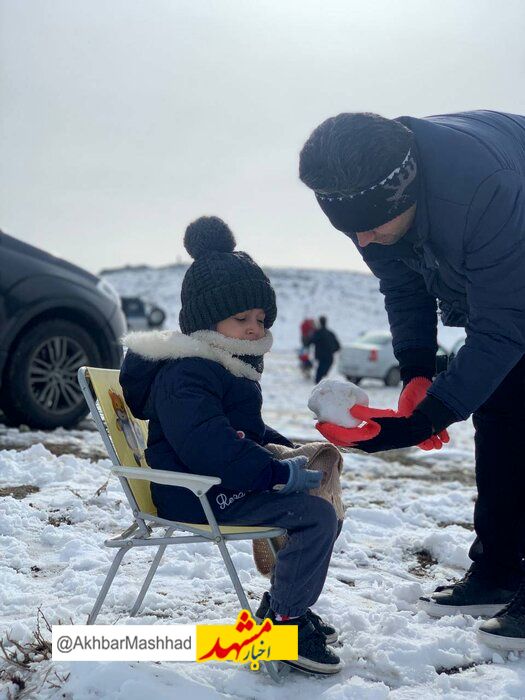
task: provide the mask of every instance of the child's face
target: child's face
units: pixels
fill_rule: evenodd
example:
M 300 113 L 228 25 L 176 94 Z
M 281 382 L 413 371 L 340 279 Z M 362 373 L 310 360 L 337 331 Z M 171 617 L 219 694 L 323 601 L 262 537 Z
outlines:
M 261 339 L 265 334 L 264 319 L 265 321 L 265 313 L 263 309 L 256 308 L 238 313 L 219 322 L 216 326 L 216 331 L 227 337 L 239 339 L 254 340 Z

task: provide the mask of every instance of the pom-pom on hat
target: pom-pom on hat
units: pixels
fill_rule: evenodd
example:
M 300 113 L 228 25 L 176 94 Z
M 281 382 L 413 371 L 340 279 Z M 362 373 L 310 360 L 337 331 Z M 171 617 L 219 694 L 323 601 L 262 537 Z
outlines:
M 270 328 L 274 322 L 277 314 L 275 294 L 269 280 L 262 270 L 247 253 L 235 250 L 236 241 L 232 232 L 225 222 L 217 217 L 201 217 L 187 227 L 184 238 L 184 246 L 194 261 L 187 271 L 183 280 L 181 292 L 182 306 L 179 317 L 180 330 L 187 335 L 198 330 L 210 330 L 219 322 L 235 314 L 255 308 L 262 308 L 265 312 L 265 327 Z

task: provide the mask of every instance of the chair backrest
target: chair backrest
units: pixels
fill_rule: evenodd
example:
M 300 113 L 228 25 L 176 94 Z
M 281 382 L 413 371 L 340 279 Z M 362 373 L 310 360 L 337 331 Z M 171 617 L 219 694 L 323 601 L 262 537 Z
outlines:
M 111 459 L 115 465 L 149 468 L 144 456 L 148 433 L 147 422 L 134 417 L 124 399 L 122 389 L 119 382 L 119 370 L 90 367 L 81 367 L 78 374 L 80 386 Z M 151 497 L 149 482 L 141 480 L 128 480 L 129 485 L 140 510 L 157 516 L 157 512 Z

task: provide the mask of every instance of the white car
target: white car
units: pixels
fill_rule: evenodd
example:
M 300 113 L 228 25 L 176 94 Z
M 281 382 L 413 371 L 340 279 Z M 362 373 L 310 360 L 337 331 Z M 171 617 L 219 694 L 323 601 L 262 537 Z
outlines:
M 452 347 L 450 354 L 450 359 L 451 359 L 457 355 L 457 354 L 461 348 L 465 344 L 466 338 L 464 337 L 457 340 Z
M 388 386 L 397 386 L 400 381 L 399 365 L 394 355 L 392 345 L 392 337 L 389 331 L 380 330 L 367 332 L 352 343 L 343 347 L 339 355 L 338 370 L 350 381 L 357 384 L 364 378 L 373 378 L 382 380 Z M 446 351 L 442 347 L 438 347 L 438 355 L 446 355 Z

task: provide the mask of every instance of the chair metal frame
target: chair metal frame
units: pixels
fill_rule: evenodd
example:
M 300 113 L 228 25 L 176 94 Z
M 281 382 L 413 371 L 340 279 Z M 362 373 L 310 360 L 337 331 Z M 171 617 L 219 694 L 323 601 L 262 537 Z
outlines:
M 90 372 L 104 371 L 118 374 L 118 370 L 103 370 L 93 367 L 81 367 L 78 371 L 78 381 L 92 417 L 113 465 L 111 473 L 117 476 L 128 501 L 133 517 L 133 523 L 119 535 L 104 542 L 104 546 L 118 549 L 87 620 L 88 625 L 94 624 L 124 557 L 129 550 L 141 547 L 156 547 L 157 549 L 140 590 L 130 612 L 131 618 L 137 615 L 163 556 L 168 546 L 192 542 L 211 543 L 217 545 L 238 598 L 241 607 L 253 613 L 226 544 L 229 541 L 267 539 L 272 550 L 276 554 L 271 538 L 286 534 L 286 529 L 272 527 L 228 526 L 218 524 L 206 494 L 211 487 L 221 483 L 221 478 L 142 467 L 128 467 L 121 464 L 102 414 L 97 405 L 96 392 L 90 381 Z M 208 524 L 189 523 L 168 520 L 141 510 L 130 486 L 129 479 L 186 488 L 198 497 Z M 263 666 L 275 682 L 281 683 L 291 668 L 288 664 L 266 661 Z M 162 536 L 155 535 L 154 528 L 165 528 Z M 190 535 L 173 536 L 174 532 L 191 532 Z

